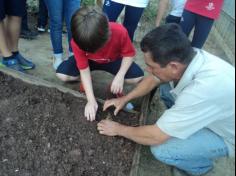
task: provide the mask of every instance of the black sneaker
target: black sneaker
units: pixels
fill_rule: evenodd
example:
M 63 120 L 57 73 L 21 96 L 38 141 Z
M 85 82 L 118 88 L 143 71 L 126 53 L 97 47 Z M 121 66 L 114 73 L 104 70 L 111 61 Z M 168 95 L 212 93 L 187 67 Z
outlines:
M 21 38 L 29 40 L 37 39 L 36 38 L 38 34 L 37 32 L 32 31 L 28 29 L 26 30 L 21 30 L 20 37 Z

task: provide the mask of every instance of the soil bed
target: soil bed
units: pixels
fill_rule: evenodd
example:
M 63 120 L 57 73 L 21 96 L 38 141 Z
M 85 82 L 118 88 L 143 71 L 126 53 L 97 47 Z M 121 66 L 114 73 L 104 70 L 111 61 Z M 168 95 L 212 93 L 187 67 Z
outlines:
M 125 139 L 116 137 L 111 138 L 99 135 L 96 129 L 97 123 L 91 123 L 86 121 L 83 114 L 86 101 L 81 98 L 77 98 L 69 94 L 62 93 L 56 89 L 52 89 L 38 86 L 30 85 L 19 80 L 15 79 L 0 72 L 0 91 L 1 95 L 0 102 L 0 176 L 81 176 L 128 176 L 130 173 L 136 146 L 135 144 Z M 117 118 L 112 117 L 115 121 L 134 126 L 139 125 L 139 119 L 134 115 L 121 112 Z M 99 110 L 97 118 L 99 120 L 107 117 L 110 112 L 103 112 Z

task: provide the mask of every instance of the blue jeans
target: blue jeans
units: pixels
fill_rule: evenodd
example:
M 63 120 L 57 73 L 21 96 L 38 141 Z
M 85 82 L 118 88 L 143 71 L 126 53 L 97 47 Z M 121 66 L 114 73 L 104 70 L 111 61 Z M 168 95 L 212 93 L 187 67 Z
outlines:
M 129 34 L 130 39 L 133 41 L 135 31 L 137 28 L 139 22 L 144 10 L 144 8 L 139 8 L 122 4 L 114 2 L 110 0 L 105 0 L 103 8 L 103 11 L 108 15 L 109 21 L 114 22 L 118 21 L 117 20 L 117 19 L 124 8 L 125 7 L 126 7 L 125 12 L 125 16 L 123 24 L 127 30 Z
M 183 15 L 183 20 L 180 24 L 182 28 L 184 33 L 188 36 L 189 36 L 193 28 L 195 27 L 194 35 L 192 41 L 192 46 L 201 49 L 204 45 L 207 39 L 213 25 L 214 21 L 214 20 L 197 14 L 184 10 Z
M 181 170 L 191 175 L 200 175 L 205 174 L 210 171 L 213 167 L 213 161 L 218 158 L 228 156 L 228 149 L 222 138 L 215 133 L 208 129 L 202 129 L 187 139 L 185 140 L 174 138 L 171 139 L 165 143 L 159 146 L 152 146 L 151 151 L 155 157 L 157 159 L 166 164 L 176 167 Z
M 46 5 L 48 9 L 50 20 L 50 29 L 51 41 L 53 46 L 54 54 L 59 54 L 63 53 L 62 39 L 63 23 L 65 18 L 68 34 L 68 39 L 71 53 L 72 51 L 72 47 L 71 49 L 70 42 L 72 37 L 71 35 L 71 31 L 70 22 L 72 17 L 76 10 L 78 10 L 80 7 L 80 0 L 44 0 Z

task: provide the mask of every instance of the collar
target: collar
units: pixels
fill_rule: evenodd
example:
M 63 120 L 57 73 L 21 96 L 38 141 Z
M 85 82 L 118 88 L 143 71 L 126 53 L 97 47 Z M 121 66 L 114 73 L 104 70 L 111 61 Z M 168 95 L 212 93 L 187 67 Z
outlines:
M 197 54 L 196 55 L 185 71 L 182 77 L 178 83 L 176 87 L 174 87 L 174 82 L 171 82 L 170 84 L 173 89 L 172 88 L 171 93 L 177 96 L 178 95 L 191 83 L 194 79 L 198 72 L 205 62 L 205 59 L 207 58 L 202 57 L 203 51 L 195 48 L 196 49 L 194 49 Z

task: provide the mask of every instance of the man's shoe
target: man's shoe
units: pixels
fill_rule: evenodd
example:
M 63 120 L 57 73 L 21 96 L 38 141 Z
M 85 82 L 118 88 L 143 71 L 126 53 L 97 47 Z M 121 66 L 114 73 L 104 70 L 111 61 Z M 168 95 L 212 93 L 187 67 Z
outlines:
M 26 59 L 20 54 L 20 53 L 16 55 L 16 58 L 20 66 L 25 70 L 30 70 L 35 68 L 36 67 L 34 63 Z
M 24 39 L 31 40 L 36 39 L 36 38 L 38 34 L 37 32 L 32 31 L 28 29 L 29 30 L 21 30 L 21 32 L 20 37 Z
M 24 73 L 24 70 L 20 65 L 17 59 L 4 60 L 3 58 L 2 62 L 2 66 L 4 66 L 14 70 L 19 71 Z

